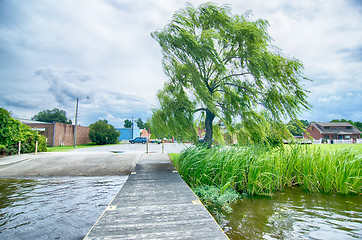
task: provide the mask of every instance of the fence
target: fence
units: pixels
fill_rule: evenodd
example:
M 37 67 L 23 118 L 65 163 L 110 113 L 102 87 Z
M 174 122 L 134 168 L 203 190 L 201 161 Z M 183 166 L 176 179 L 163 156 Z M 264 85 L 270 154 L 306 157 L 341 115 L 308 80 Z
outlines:
M 353 143 L 353 139 L 349 139 L 351 140 L 334 140 L 332 141 L 336 144 L 346 144 Z
M 350 144 L 354 143 L 354 140 L 353 139 L 349 139 L 351 140 L 329 140 L 325 143 L 329 144 L 333 143 L 331 142 L 333 141 L 334 144 Z M 313 143 L 314 144 L 321 144 L 322 142 L 322 140 L 315 140 L 314 138 Z M 357 139 L 355 143 L 362 143 L 362 139 Z

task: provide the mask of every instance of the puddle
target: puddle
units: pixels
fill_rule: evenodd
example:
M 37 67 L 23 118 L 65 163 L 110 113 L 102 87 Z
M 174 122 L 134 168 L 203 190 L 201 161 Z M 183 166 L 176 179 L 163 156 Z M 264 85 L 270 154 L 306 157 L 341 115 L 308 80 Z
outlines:
M 110 151 L 113 153 L 125 153 L 125 151 Z

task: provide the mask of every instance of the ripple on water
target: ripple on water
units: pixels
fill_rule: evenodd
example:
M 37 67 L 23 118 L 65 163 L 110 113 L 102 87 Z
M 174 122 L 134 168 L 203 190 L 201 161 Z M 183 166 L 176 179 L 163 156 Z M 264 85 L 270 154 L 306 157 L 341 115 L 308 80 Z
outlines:
M 0 239 L 82 239 L 86 234 L 127 179 L 127 176 L 115 176 L 111 177 L 73 177 L 61 178 L 19 179 L 0 179 Z
M 298 189 L 285 189 L 285 191 L 277 193 L 272 197 L 255 197 L 242 200 L 232 206 L 233 210 L 232 214 L 225 214 L 221 221 L 223 228 L 231 240 L 238 239 L 362 239 L 362 196 L 347 196 L 335 194 L 310 194 Z

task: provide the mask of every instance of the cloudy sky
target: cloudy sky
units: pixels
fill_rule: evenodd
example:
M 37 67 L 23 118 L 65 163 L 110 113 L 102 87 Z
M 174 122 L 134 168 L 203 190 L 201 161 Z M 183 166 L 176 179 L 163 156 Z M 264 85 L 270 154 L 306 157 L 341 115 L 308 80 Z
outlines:
M 0 106 L 10 110 L 15 117 L 30 118 L 42 110 L 57 108 L 65 110 L 68 118 L 74 121 L 76 98 L 80 97 L 78 122 L 83 125 L 88 125 L 100 119 L 106 119 L 116 127 L 123 127 L 123 119 L 140 118 L 144 120 L 151 116 L 151 107 L 157 105 L 156 92 L 161 88 L 166 79 L 161 66 L 161 51 L 157 42 L 150 36 L 151 32 L 163 28 L 170 20 L 174 12 L 185 6 L 185 2 L 174 0 L 38 0 L 23 1 L 19 0 L 0 0 Z M 298 58 L 304 63 L 305 75 L 314 81 L 303 83 L 310 92 L 309 101 L 313 107 L 312 111 L 304 112 L 299 118 L 311 121 L 327 121 L 337 118 L 344 118 L 362 122 L 362 0 L 306 0 L 302 1 L 280 0 L 234 0 L 232 1 L 213 1 L 222 4 L 230 4 L 233 14 L 242 14 L 249 10 L 253 12 L 252 19 L 262 18 L 268 20 L 270 24 L 269 32 L 274 40 L 273 44 L 281 48 L 286 56 Z M 190 1 L 195 7 L 205 1 Z

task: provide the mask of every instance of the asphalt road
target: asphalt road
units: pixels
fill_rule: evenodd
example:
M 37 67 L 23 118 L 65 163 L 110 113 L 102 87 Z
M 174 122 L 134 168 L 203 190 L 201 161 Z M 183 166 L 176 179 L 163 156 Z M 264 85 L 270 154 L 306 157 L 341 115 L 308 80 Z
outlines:
M 7 158 L 0 159 L 0 177 L 30 177 L 35 176 L 39 177 L 62 176 L 104 176 L 127 175 L 131 172 L 142 154 L 147 154 L 146 144 L 120 144 L 116 145 L 78 149 L 68 152 L 61 152 L 39 153 L 38 156 L 27 155 L 27 158 L 15 157 L 13 159 Z M 176 144 L 165 144 L 164 153 L 177 153 L 190 145 Z M 162 152 L 162 144 L 149 144 L 148 149 L 148 154 L 158 153 Z

